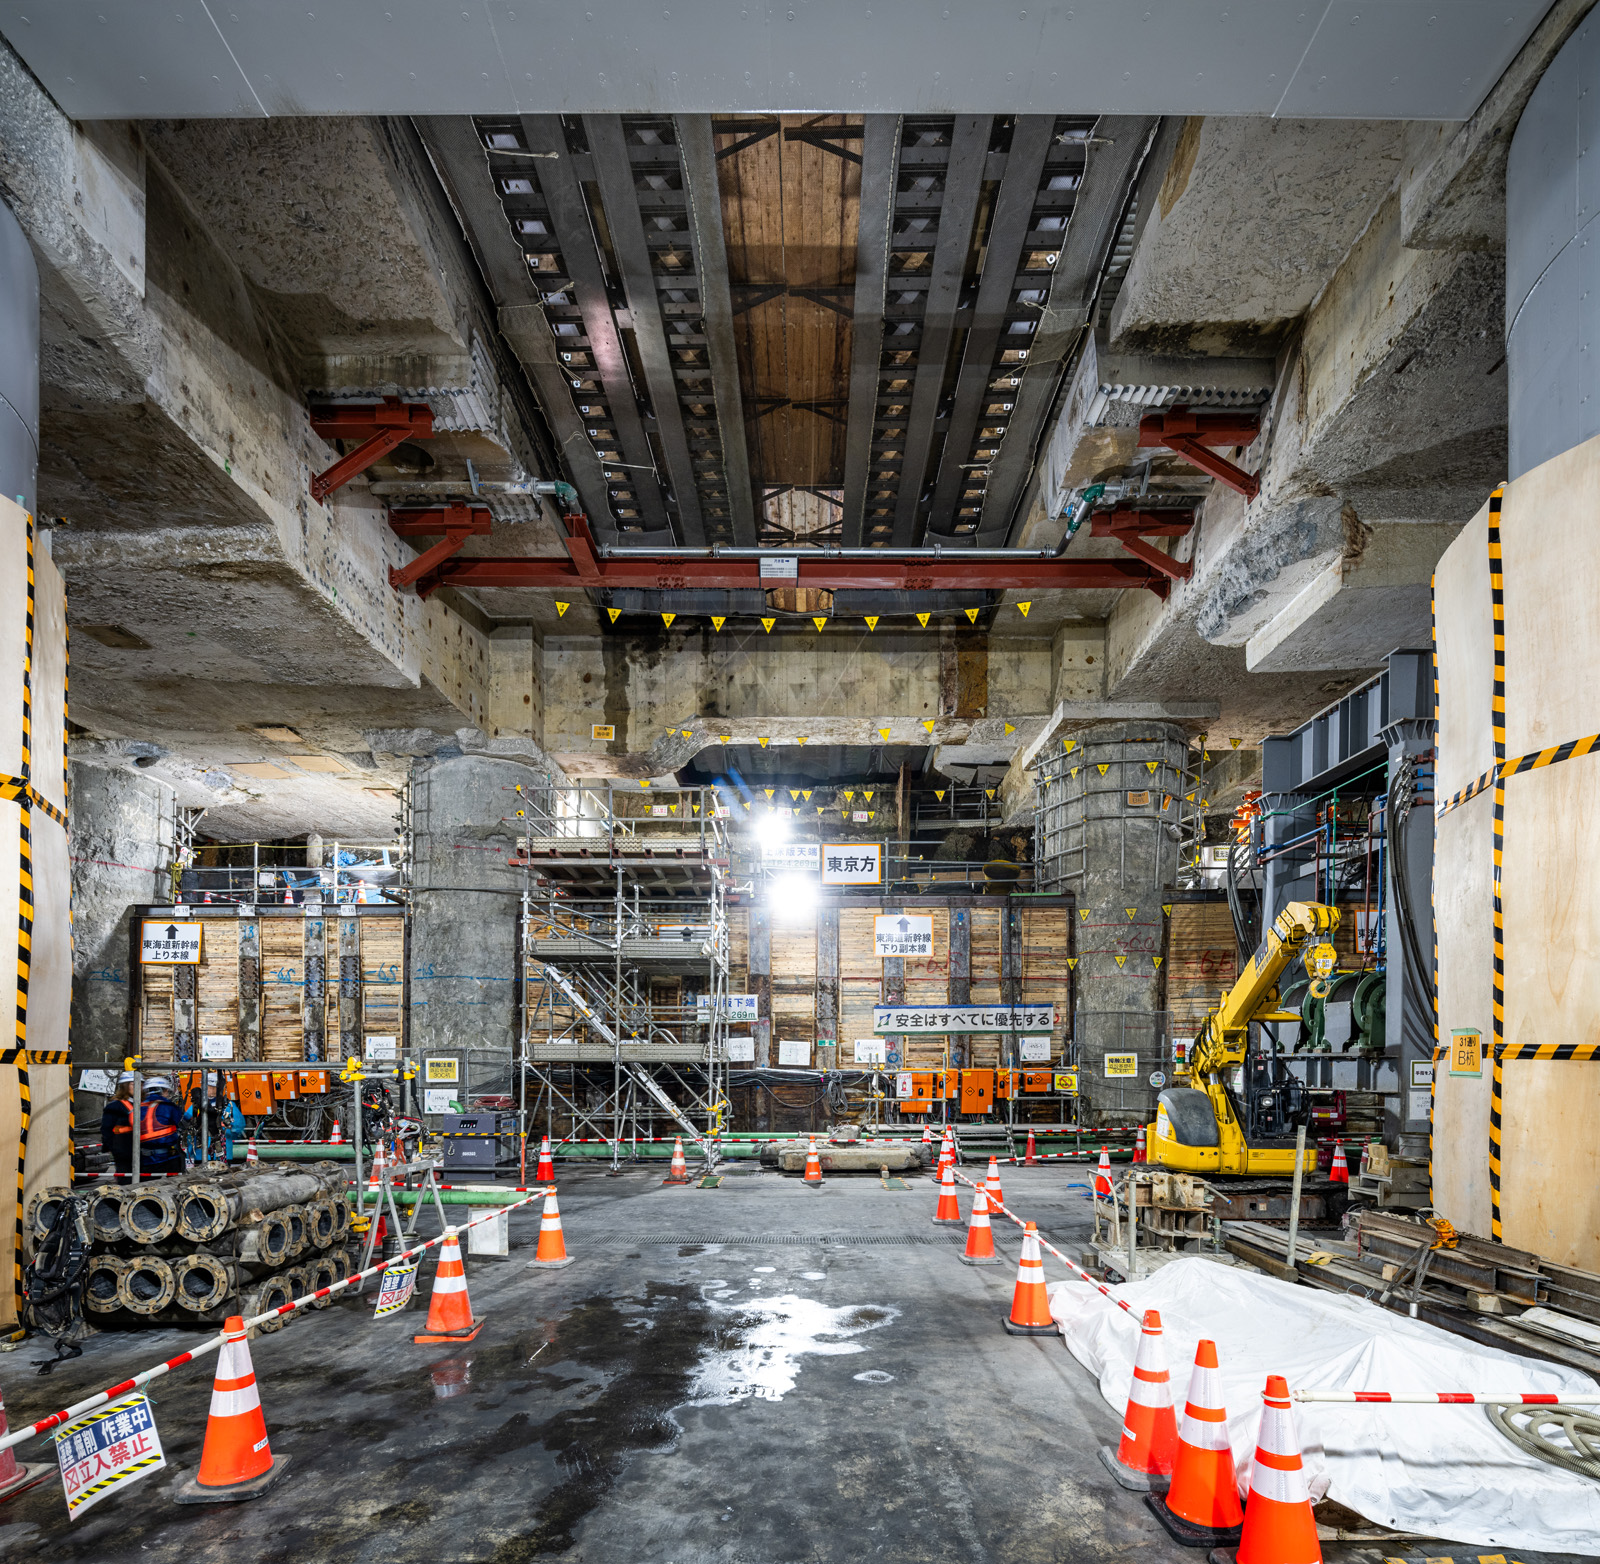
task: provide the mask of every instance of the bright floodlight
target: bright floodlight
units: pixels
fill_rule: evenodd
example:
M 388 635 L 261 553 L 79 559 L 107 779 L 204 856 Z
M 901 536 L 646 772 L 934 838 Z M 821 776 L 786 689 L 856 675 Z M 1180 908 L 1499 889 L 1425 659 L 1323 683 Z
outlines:
M 764 848 L 774 846 L 786 840 L 790 833 L 790 822 L 787 814 L 781 814 L 775 811 L 770 811 L 767 815 L 757 820 L 755 827 L 757 837 Z
M 813 914 L 818 898 L 818 882 L 814 877 L 796 874 L 778 876 L 768 883 L 769 903 L 774 914 L 781 918 L 801 919 Z

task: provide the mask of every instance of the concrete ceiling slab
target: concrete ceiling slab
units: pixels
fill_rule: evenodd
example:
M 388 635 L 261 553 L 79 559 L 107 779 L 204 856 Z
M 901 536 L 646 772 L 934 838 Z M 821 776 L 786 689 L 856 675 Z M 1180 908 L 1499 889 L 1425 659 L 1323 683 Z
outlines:
M 1461 120 L 1470 115 L 1544 14 L 1549 0 L 1163 0 L 997 6 L 974 0 L 931 6 L 923 0 L 795 0 L 769 7 L 744 0 L 587 0 L 581 7 L 538 0 L 477 0 L 462 9 L 425 0 L 319 0 L 290 8 L 275 0 L 196 0 L 180 9 L 160 0 L 0 0 L 0 29 L 69 115 L 78 119 L 295 115 L 762 111 L 1282 114 L 1298 117 Z

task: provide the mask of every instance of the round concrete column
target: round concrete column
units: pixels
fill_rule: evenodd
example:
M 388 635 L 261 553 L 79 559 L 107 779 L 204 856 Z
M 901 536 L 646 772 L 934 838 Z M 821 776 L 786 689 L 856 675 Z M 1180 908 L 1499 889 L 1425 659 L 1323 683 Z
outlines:
M 1160 961 L 1165 947 L 1165 911 L 1176 883 L 1178 860 L 1178 814 L 1188 740 L 1183 728 L 1158 722 L 1105 722 L 1073 731 L 1041 770 L 1036 847 L 1040 889 L 1068 892 L 1076 896 L 1076 1008 L 1074 1032 L 1080 1071 L 1080 1095 L 1093 1123 L 1141 1124 L 1153 1117 L 1155 1095 L 1147 1077 L 1163 1064 L 1167 1042 Z M 1131 1075 L 1107 1075 L 1107 1056 L 1134 1056 Z
M 1507 172 L 1506 318 L 1509 430 L 1509 474 L 1513 479 L 1600 433 L 1600 190 L 1600 24 L 1591 15 L 1562 48 L 1534 90 L 1512 137 Z
M 14 215 L 0 202 L 0 495 L 19 501 L 28 512 L 36 512 L 39 417 L 39 295 L 37 271 L 31 249 Z

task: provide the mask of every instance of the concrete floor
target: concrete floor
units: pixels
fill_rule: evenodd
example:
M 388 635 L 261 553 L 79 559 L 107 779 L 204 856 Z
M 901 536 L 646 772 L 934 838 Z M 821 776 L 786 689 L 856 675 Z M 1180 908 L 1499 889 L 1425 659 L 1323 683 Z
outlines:
M 518 1564 L 522 1560 L 689 1561 L 1075 1561 L 1203 1559 L 1172 1544 L 1138 1499 L 1115 1485 L 1095 1456 L 1120 1423 L 1058 1338 L 1011 1338 L 1000 1329 L 1015 1278 L 1016 1230 L 1001 1221 L 995 1234 L 1010 1264 L 983 1269 L 959 1265 L 960 1233 L 931 1226 L 934 1186 L 922 1177 L 897 1194 L 866 1178 L 835 1179 L 816 1192 L 774 1173 L 732 1176 L 716 1190 L 660 1186 L 660 1167 L 609 1179 L 596 1168 L 561 1168 L 558 1180 L 571 1267 L 531 1272 L 538 1216 L 513 1218 L 511 1260 L 470 1260 L 469 1291 L 484 1331 L 464 1348 L 412 1345 L 419 1311 L 374 1323 L 370 1299 L 345 1301 L 251 1345 L 273 1450 L 294 1457 L 288 1475 L 262 1499 L 218 1508 L 175 1506 L 170 1494 L 198 1463 L 215 1359 L 157 1382 L 152 1391 L 170 1468 L 111 1497 L 70 1525 L 56 1479 L 0 1506 L 0 1557 L 161 1564 L 225 1558 L 315 1564 Z M 0 1383 L 15 1427 L 185 1348 L 192 1333 L 103 1334 L 46 1379 L 34 1374 L 35 1344 L 0 1359 Z M 1060 1166 L 1005 1172 L 1008 1198 L 1064 1247 L 1088 1237 L 1088 1204 L 1066 1186 L 1085 1170 Z M 1333 1562 L 1452 1553 L 1449 1545 L 1376 1551 L 1326 1545 Z

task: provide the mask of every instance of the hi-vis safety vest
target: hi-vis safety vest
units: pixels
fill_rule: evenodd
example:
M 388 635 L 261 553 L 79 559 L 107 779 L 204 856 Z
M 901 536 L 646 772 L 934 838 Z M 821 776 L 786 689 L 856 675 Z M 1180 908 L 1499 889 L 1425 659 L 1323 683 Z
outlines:
M 141 1144 L 162 1143 L 174 1139 L 178 1134 L 178 1127 L 174 1125 L 157 1125 L 155 1118 L 156 1100 L 146 1100 L 143 1105 L 142 1122 L 140 1137 Z M 120 1100 L 118 1105 L 126 1110 L 128 1123 L 114 1125 L 112 1133 L 116 1135 L 130 1135 L 132 1127 L 132 1102 Z

